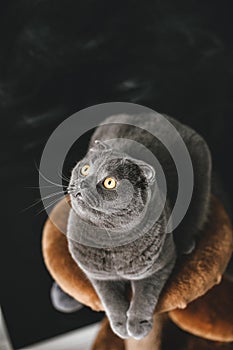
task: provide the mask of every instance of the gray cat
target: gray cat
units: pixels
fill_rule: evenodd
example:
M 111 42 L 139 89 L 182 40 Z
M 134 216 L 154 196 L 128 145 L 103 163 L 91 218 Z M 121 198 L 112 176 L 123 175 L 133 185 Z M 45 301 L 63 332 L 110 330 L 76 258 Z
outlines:
M 92 137 L 87 155 L 73 169 L 69 185 L 72 207 L 68 221 L 67 234 L 69 249 L 73 258 L 91 281 L 103 304 L 114 332 L 122 338 L 132 337 L 138 339 L 145 337 L 152 328 L 152 317 L 160 294 L 173 269 L 177 255 L 191 252 L 195 246 L 195 238 L 205 222 L 208 214 L 210 193 L 211 161 L 210 153 L 204 140 L 192 129 L 169 117 L 166 117 L 175 127 L 183 139 L 190 154 L 194 173 L 194 186 L 192 199 L 185 217 L 172 234 L 166 233 L 166 225 L 176 199 L 178 182 L 176 167 L 166 148 L 151 134 L 143 129 L 166 133 L 156 118 L 147 118 L 141 115 L 117 115 L 108 118 L 97 128 Z M 134 144 L 126 140 L 135 141 L 143 145 L 156 156 L 165 174 L 167 185 L 166 201 L 160 215 L 153 221 L 156 210 L 159 206 L 161 200 L 157 178 L 157 169 L 144 158 L 133 158 Z M 79 306 L 69 297 L 65 297 L 61 289 L 54 287 L 52 298 L 56 307 L 64 311 L 75 310 Z M 131 301 L 127 292 L 131 286 L 132 296 Z M 131 126 L 136 120 L 139 127 Z

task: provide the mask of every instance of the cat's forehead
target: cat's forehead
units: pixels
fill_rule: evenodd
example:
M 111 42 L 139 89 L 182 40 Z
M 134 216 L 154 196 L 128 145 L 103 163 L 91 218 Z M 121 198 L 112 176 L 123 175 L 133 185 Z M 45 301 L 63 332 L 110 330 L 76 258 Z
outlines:
M 92 150 L 87 153 L 87 155 L 86 159 L 95 166 L 99 166 L 101 163 L 101 166 L 104 166 L 111 163 L 111 164 L 116 166 L 119 162 L 120 163 L 125 156 L 126 155 L 115 150 L 109 149 L 106 150 L 97 152 L 96 150 L 92 151 Z
M 104 157 L 99 157 L 99 158 L 94 160 L 91 164 L 96 170 L 97 171 L 103 172 L 108 171 L 112 171 L 118 169 L 120 165 L 122 165 L 124 162 L 124 157 L 122 156 L 105 155 Z
M 125 155 L 121 154 L 106 153 L 104 154 L 100 155 L 97 157 L 91 155 L 93 154 L 89 154 L 84 158 L 77 164 L 77 168 L 81 167 L 87 164 L 91 166 L 92 170 L 93 171 L 97 173 L 111 173 L 115 171 L 119 171 L 120 172 L 125 168 L 129 169 L 130 168 L 135 165 L 133 161 L 129 159 L 127 159 Z
M 90 174 L 95 174 L 99 178 L 110 175 L 119 177 L 120 178 L 124 177 L 126 174 L 135 173 L 135 172 L 140 173 L 140 167 L 135 163 L 133 159 L 126 154 L 115 150 L 108 150 L 110 149 L 100 152 L 88 152 L 84 158 L 77 164 L 74 170 L 74 177 L 79 176 L 81 168 L 86 165 L 90 165 Z
M 105 159 L 105 161 L 99 163 L 99 165 L 97 169 L 96 170 L 97 175 L 101 177 L 102 176 L 115 176 L 118 178 L 122 178 L 127 174 L 131 174 L 135 173 L 135 171 L 139 173 L 140 171 L 139 167 L 131 160 L 128 159 L 122 156 L 123 157 L 110 157 Z

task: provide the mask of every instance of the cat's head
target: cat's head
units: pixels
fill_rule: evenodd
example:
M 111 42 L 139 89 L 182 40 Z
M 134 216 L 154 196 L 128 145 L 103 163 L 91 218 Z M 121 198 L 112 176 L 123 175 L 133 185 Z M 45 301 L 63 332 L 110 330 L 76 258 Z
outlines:
M 152 166 L 140 160 L 132 158 L 125 153 L 121 153 L 110 148 L 106 142 L 96 141 L 94 147 L 90 149 L 85 157 L 79 161 L 72 171 L 69 187 L 72 207 L 75 211 L 82 219 L 99 227 L 112 229 L 123 228 L 127 225 L 130 225 L 137 221 L 141 214 L 145 212 L 146 208 L 150 199 L 151 191 L 151 186 L 155 181 L 155 172 Z

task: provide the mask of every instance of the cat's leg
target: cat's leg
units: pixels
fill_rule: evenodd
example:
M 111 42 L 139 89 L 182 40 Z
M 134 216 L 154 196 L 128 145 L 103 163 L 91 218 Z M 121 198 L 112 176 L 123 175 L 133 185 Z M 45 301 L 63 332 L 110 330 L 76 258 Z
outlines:
M 56 282 L 54 282 L 52 287 L 51 290 L 51 300 L 54 307 L 56 309 L 59 311 L 67 313 L 73 312 L 77 311 L 83 307 L 83 305 L 67 294 L 60 288 Z
M 127 281 L 110 281 L 91 279 L 91 281 L 105 309 L 105 311 L 109 319 L 112 329 L 119 337 L 123 338 L 127 338 L 128 334 L 126 326 L 127 317 L 126 314 L 129 307 L 129 301 L 127 297 Z
M 132 286 L 132 290 L 133 294 L 131 302 L 130 307 L 127 313 L 127 328 L 129 335 L 136 339 L 142 339 L 149 333 L 152 328 L 153 322 L 153 314 L 160 294 L 163 288 L 165 283 L 168 279 L 174 265 L 174 262 L 170 262 L 167 266 L 158 271 L 149 277 L 140 280 L 136 280 L 131 282 Z

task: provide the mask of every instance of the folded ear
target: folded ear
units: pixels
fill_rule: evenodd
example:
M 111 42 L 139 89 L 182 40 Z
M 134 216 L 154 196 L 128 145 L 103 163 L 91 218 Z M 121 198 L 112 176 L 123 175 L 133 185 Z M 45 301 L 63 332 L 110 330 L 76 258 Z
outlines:
M 95 140 L 94 144 L 95 142 L 95 144 L 91 149 L 90 147 L 90 151 L 102 151 L 110 149 L 110 147 L 106 142 L 98 140 Z
M 140 160 L 136 160 L 136 164 L 138 164 L 142 170 L 147 180 L 149 185 L 153 184 L 155 180 L 155 170 L 152 166 L 145 162 Z

